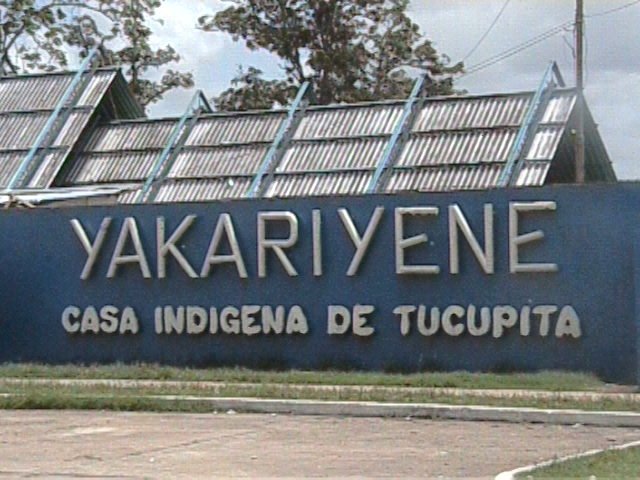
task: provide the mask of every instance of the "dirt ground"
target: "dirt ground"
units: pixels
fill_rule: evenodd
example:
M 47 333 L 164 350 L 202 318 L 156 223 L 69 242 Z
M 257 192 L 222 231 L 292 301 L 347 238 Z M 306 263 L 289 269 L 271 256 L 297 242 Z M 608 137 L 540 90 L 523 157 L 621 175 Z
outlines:
M 476 477 L 491 478 L 501 471 L 551 458 L 640 439 L 640 430 L 576 426 L 559 426 L 479 422 L 435 421 L 406 419 L 310 417 L 281 415 L 248 415 L 225 412 L 217 414 L 172 414 L 58 411 L 0 411 L 0 478 L 187 478 L 344 477 L 375 478 Z

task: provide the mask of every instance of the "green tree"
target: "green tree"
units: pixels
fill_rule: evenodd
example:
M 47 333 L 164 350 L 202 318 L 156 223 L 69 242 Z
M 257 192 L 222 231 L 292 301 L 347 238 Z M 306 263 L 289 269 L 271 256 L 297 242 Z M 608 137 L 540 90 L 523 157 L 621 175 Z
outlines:
M 48 0 L 0 0 L 0 71 L 3 75 L 38 70 L 50 71 L 68 66 L 68 57 L 67 42 L 70 32 L 75 28 L 73 23 L 89 14 L 96 17 L 100 17 L 100 21 L 114 22 L 118 13 L 113 8 L 111 0 L 68 0 L 64 1 Z
M 430 41 L 421 35 L 419 27 L 406 14 L 408 0 L 231 0 L 235 4 L 213 15 L 199 18 L 199 28 L 207 31 L 229 33 L 235 41 L 242 40 L 249 49 L 266 51 L 279 57 L 285 76 L 279 80 L 264 80 L 260 70 L 254 68 L 242 72 L 232 81 L 232 86 L 214 100 L 219 109 L 241 110 L 287 104 L 295 95 L 297 87 L 307 80 L 312 80 L 315 102 L 321 104 L 363 101 L 406 97 L 411 90 L 416 71 L 425 71 L 432 80 L 427 90 L 428 95 L 454 94 L 453 79 L 463 68 L 461 63 L 451 65 L 449 59 L 437 52 Z
M 102 42 L 101 52 L 103 64 L 107 66 L 119 66 L 123 68 L 133 93 L 143 106 L 160 100 L 167 91 L 180 87 L 189 88 L 194 85 L 192 73 L 184 73 L 171 69 L 166 69 L 158 81 L 147 79 L 151 69 L 158 69 L 168 64 L 180 62 L 180 57 L 171 45 L 153 50 L 150 43 L 153 33 L 148 24 L 163 0 L 111 0 L 118 10 L 117 22 L 110 36 L 106 37 L 100 30 L 98 22 L 90 15 L 86 16 L 84 25 L 80 24 L 75 30 L 75 43 L 87 49 L 98 42 Z
M 69 67 L 69 58 L 77 52 L 83 57 L 95 44 L 100 46 L 102 66 L 122 66 L 133 92 L 143 106 L 159 100 L 168 91 L 177 87 L 192 87 L 193 81 L 191 73 L 182 73 L 168 68 L 157 81 L 148 79 L 151 69 L 160 69 L 170 63 L 179 61 L 180 57 L 171 45 L 155 50 L 149 45 L 153 33 L 148 24 L 163 0 L 0 0 L 0 69 L 2 74 L 38 71 L 48 71 Z

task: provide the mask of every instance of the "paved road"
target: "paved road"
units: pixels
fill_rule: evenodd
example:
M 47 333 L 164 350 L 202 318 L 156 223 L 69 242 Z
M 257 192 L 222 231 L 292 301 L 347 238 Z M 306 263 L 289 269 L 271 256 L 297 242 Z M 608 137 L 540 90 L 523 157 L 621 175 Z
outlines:
M 337 477 L 492 477 L 501 471 L 549 458 L 640 439 L 639 430 L 589 427 L 398 419 L 310 417 L 281 415 L 201 414 L 172 414 L 54 411 L 0 411 L 0 478 L 120 478 Z

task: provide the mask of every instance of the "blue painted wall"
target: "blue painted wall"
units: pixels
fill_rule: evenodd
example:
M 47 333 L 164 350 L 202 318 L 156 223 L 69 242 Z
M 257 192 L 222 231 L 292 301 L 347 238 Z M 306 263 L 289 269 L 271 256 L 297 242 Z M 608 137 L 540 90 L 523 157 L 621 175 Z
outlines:
M 265 368 L 338 368 L 405 371 L 466 369 L 476 371 L 560 369 L 594 372 L 610 381 L 635 382 L 638 374 L 634 248 L 640 209 L 640 184 L 624 184 L 608 186 L 564 187 L 458 193 L 240 201 L 224 203 L 17 210 L 0 211 L 0 298 L 0 362 L 153 362 L 193 366 L 238 365 Z M 453 304 L 483 306 L 572 305 L 581 320 L 582 338 L 555 338 L 552 321 L 550 336 L 541 337 L 533 320 L 531 336 L 521 336 L 517 326 L 501 337 L 439 334 L 425 338 L 413 327 L 410 335 L 402 336 L 394 307 L 403 304 L 421 304 L 443 308 Z M 301 305 L 308 319 L 309 331 L 306 335 L 157 335 L 154 331 L 154 307 L 166 305 L 234 306 L 249 305 Z M 218 215 L 231 213 L 249 277 L 241 280 L 232 264 L 214 268 L 209 278 L 190 279 L 169 256 L 167 279 L 156 276 L 156 217 L 165 217 L 170 234 L 187 214 L 198 216 L 179 244 L 185 256 L 199 273 Z M 268 277 L 258 279 L 256 251 L 256 214 L 261 211 L 294 211 L 300 222 L 300 240 L 288 253 L 299 275 L 290 278 L 272 253 L 268 255 Z M 485 275 L 465 241 L 461 241 L 461 274 L 449 274 L 448 205 L 459 204 L 483 244 L 483 204 L 494 205 L 496 274 Z M 107 305 L 133 306 L 141 325 L 137 335 L 69 334 L 61 325 L 61 314 L 68 305 L 99 307 Z M 559 272 L 509 274 L 508 239 L 508 207 L 513 201 L 556 201 L 557 211 L 523 215 L 519 232 L 542 229 L 545 239 L 522 248 L 521 261 L 557 262 Z M 407 250 L 407 262 L 440 265 L 440 275 L 396 275 L 395 266 L 393 208 L 414 206 L 439 206 L 439 217 L 407 219 L 406 236 L 427 232 L 430 242 Z M 154 278 L 144 279 L 136 265 L 121 266 L 115 278 L 106 278 L 107 269 L 124 217 L 135 217 Z M 376 332 L 368 337 L 327 335 L 327 305 L 369 304 L 377 307 L 369 322 Z M 355 250 L 337 214 L 337 208 L 347 207 L 361 234 L 376 206 L 385 206 L 384 216 L 356 277 L 345 276 Z M 90 278 L 82 281 L 80 275 L 87 256 L 69 222 L 78 218 L 92 240 L 105 216 L 114 217 L 102 252 Z M 312 275 L 311 210 L 321 209 L 323 222 L 323 276 Z M 276 228 L 268 233 L 274 236 L 286 234 Z

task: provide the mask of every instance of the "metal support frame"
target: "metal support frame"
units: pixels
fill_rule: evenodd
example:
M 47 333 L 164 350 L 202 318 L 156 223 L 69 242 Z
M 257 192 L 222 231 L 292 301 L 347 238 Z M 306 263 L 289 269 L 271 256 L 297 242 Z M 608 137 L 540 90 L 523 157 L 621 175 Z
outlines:
M 86 75 L 93 60 L 99 50 L 99 45 L 91 50 L 83 61 L 63 95 L 59 100 L 47 120 L 44 126 L 40 131 L 34 143 L 7 185 L 7 190 L 10 191 L 27 183 L 39 165 L 36 160 L 41 149 L 46 150 L 54 142 L 66 120 L 71 110 L 80 97 L 91 79 L 92 75 Z
M 245 196 L 251 198 L 262 196 L 269 185 L 264 183 L 265 177 L 271 177 L 280 161 L 294 131 L 303 115 L 308 103 L 304 99 L 310 86 L 310 82 L 304 82 L 299 89 L 293 103 L 290 107 L 286 118 L 279 127 L 277 134 L 262 162 Z
M 201 90 L 198 90 L 194 95 L 191 100 L 182 116 L 174 127 L 164 148 L 152 167 L 151 171 L 139 193 L 136 198 L 136 202 L 141 203 L 154 201 L 157 189 L 153 188 L 158 182 L 163 180 L 177 157 L 192 129 L 203 111 L 210 112 L 212 111 L 210 104 Z M 190 123 L 186 123 L 190 118 Z
M 538 126 L 541 115 L 545 108 L 556 85 L 564 86 L 565 84 L 556 62 L 551 62 L 547 68 L 535 94 L 528 108 L 508 157 L 505 167 L 498 180 L 498 187 L 505 187 L 512 184 L 517 179 L 517 175 L 522 163 L 522 158 L 533 139 L 533 134 Z
M 401 117 L 394 127 L 393 132 L 378 163 L 374 174 L 367 187 L 367 193 L 375 193 L 380 191 L 384 186 L 388 170 L 394 164 L 398 153 L 408 133 L 408 129 L 412 125 L 416 110 L 416 105 L 421 96 L 427 76 L 424 72 L 416 79 L 411 93 L 404 105 L 403 113 Z

